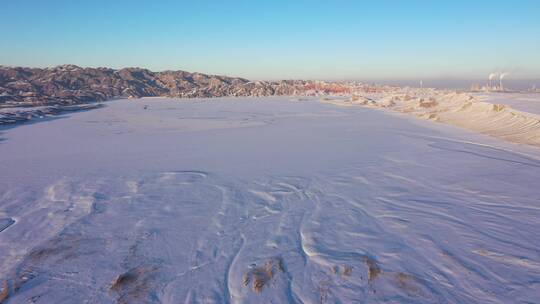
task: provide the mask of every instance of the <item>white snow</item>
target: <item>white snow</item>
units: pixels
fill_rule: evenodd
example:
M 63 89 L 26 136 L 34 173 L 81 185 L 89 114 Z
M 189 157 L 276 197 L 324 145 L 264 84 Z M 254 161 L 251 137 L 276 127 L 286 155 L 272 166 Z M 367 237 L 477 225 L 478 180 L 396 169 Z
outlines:
M 534 93 L 530 92 L 526 93 L 499 93 L 496 92 L 492 93 L 479 93 L 475 95 L 488 102 L 507 105 L 517 110 L 526 112 L 538 115 L 540 115 L 540 93 Z
M 292 101 L 286 97 L 268 98 L 228 98 L 189 100 L 151 99 L 111 101 L 103 108 L 59 116 L 0 130 L 0 289 L 5 280 L 10 288 L 7 303 L 251 303 L 534 303 L 540 298 L 540 188 L 540 149 L 514 144 L 452 126 L 364 107 L 341 107 L 312 100 Z
M 348 100 L 329 99 L 323 99 L 325 102 L 342 106 L 364 106 L 374 108 L 382 108 L 415 116 L 421 118 L 449 124 L 516 143 L 532 145 L 540 148 L 540 115 L 534 113 L 540 113 L 539 100 L 540 95 L 525 103 L 518 99 L 509 94 L 501 94 L 506 97 L 494 95 L 474 95 L 449 91 L 442 91 L 431 89 L 417 89 L 406 88 L 402 89 L 395 89 L 389 92 L 354 96 Z M 524 110 L 520 111 L 507 105 L 515 105 Z

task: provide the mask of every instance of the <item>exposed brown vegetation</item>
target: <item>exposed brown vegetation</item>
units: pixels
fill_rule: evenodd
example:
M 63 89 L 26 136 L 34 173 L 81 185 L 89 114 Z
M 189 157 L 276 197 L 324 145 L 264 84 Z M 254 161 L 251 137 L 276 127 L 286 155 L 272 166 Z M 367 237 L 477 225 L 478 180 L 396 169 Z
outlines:
M 409 274 L 401 272 L 387 272 L 383 273 L 376 261 L 373 259 L 368 257 L 364 257 L 364 260 L 368 268 L 368 281 L 373 282 L 378 276 L 383 275 L 387 278 L 390 277 L 394 284 L 400 289 L 406 292 L 410 296 L 418 296 L 422 294 L 419 284 L 418 280 L 413 276 Z
M 271 281 L 277 272 L 284 272 L 284 268 L 282 259 L 278 257 L 279 258 L 273 258 L 265 262 L 264 265 L 255 268 L 244 274 L 243 279 L 243 285 L 248 286 L 251 281 L 253 291 L 260 293 L 264 287 L 270 281 Z
M 429 101 L 424 101 L 426 100 L 421 99 L 419 103 L 419 106 L 423 108 L 429 108 L 434 107 L 438 105 L 438 103 L 434 98 L 430 98 Z
M 5 302 L 4 301 L 9 297 L 9 288 L 7 280 L 2 283 L 2 287 L 0 290 L 0 304 Z
M 505 105 L 498 104 L 494 104 L 493 106 L 493 110 L 497 112 L 499 112 L 503 111 L 506 107 Z
M 113 282 L 111 286 L 111 290 L 118 290 L 122 288 L 128 284 L 130 284 L 135 281 L 137 277 L 136 273 L 132 271 L 128 271 L 128 272 L 118 275 L 116 279 Z
M 345 265 L 339 266 L 335 265 L 331 267 L 331 269 L 332 273 L 336 275 L 341 275 L 345 277 L 347 277 L 351 275 L 353 267 L 349 265 Z
M 131 269 L 126 272 L 119 275 L 113 281 L 109 290 L 116 292 L 118 295 L 117 303 L 131 303 L 145 301 L 152 292 L 151 281 L 157 269 L 151 266 L 139 266 Z
M 381 269 L 380 268 L 377 264 L 375 260 L 374 260 L 369 257 L 364 257 L 364 261 L 368 267 L 368 281 L 372 281 L 381 273 Z
M 419 288 L 416 285 L 416 279 L 411 275 L 405 273 L 399 272 L 394 276 L 394 280 L 397 286 L 401 289 L 405 291 L 408 295 L 413 296 L 417 296 L 421 293 Z
M 343 268 L 343 273 L 342 271 L 343 276 L 346 276 L 347 277 L 351 275 L 353 267 L 348 265 L 344 265 Z

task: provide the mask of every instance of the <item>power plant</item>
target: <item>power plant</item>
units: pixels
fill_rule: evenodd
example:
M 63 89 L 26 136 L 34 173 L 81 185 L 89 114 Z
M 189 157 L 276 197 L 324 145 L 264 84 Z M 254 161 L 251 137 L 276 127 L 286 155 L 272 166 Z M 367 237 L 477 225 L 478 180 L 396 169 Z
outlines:
M 495 73 L 490 73 L 488 76 L 488 84 L 485 90 L 490 91 L 505 91 L 503 83 L 504 78 L 508 76 L 510 74 L 506 72 L 498 73 L 499 72 Z M 497 79 L 499 80 L 497 83 Z

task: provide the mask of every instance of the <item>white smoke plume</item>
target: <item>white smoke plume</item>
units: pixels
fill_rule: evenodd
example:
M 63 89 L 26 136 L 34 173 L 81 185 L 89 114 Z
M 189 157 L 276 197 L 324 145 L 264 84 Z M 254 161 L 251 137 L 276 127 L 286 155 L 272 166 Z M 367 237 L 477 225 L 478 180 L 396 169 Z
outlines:
M 500 80 L 504 79 L 505 77 L 509 75 L 509 73 L 503 72 L 505 73 L 501 73 L 499 77 Z
M 489 80 L 493 80 L 494 78 L 498 76 L 498 74 L 496 73 L 493 73 L 489 74 Z

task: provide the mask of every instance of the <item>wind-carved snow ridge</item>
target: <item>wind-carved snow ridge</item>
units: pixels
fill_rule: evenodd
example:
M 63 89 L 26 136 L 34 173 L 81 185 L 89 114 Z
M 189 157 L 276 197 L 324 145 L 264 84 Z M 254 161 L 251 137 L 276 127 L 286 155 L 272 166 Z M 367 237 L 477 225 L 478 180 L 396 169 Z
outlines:
M 469 204 L 462 204 L 460 196 L 451 187 L 434 189 L 429 185 L 418 184 L 413 177 L 400 176 L 371 168 L 353 168 L 334 175 L 308 178 L 289 176 L 275 177 L 243 184 L 202 171 L 170 171 L 133 180 L 129 179 L 105 180 L 96 188 L 92 205 L 73 217 L 74 221 L 45 242 L 30 250 L 4 278 L 9 282 L 12 303 L 31 297 L 48 303 L 63 298 L 79 301 L 129 303 L 247 303 L 268 302 L 291 303 L 331 303 L 338 301 L 449 303 L 491 298 L 503 302 L 500 294 L 490 295 L 498 284 L 519 289 L 535 289 L 534 276 L 540 274 L 534 245 L 512 237 L 505 225 L 513 219 L 496 212 L 505 205 L 485 205 L 482 197 L 468 193 Z M 65 202 L 69 196 L 66 183 L 60 181 L 47 188 L 45 196 L 52 202 Z M 473 211 L 492 225 L 477 228 L 465 217 Z M 367 173 L 377 181 L 376 186 L 367 181 L 357 184 L 344 183 Z M 524 270 L 511 279 L 503 274 L 508 267 Z M 434 191 L 447 193 L 443 201 L 428 201 Z M 437 225 L 416 224 L 416 218 L 431 218 Z M 398 183 L 416 190 L 414 194 L 402 188 L 395 188 Z M 523 209 L 525 213 L 539 214 L 539 210 Z M 516 285 L 512 280 L 520 280 L 522 286 Z M 47 221 L 35 219 L 36 225 Z M 447 235 L 444 239 L 435 237 L 440 234 Z

